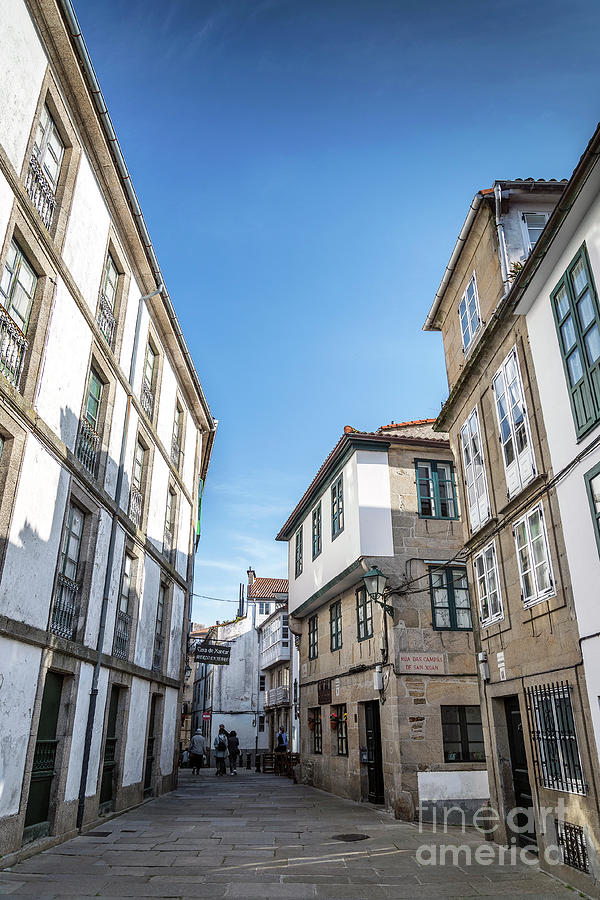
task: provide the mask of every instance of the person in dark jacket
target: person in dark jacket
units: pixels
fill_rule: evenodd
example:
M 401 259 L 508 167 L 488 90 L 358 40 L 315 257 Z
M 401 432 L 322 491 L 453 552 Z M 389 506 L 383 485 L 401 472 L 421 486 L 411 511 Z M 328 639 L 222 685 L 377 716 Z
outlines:
M 239 740 L 235 730 L 233 730 L 229 733 L 228 742 L 229 761 L 230 769 L 230 775 L 237 775 L 237 762 L 239 754 Z
M 191 740 L 189 748 L 190 759 L 190 763 L 192 770 L 192 774 L 199 774 L 199 769 L 203 766 L 206 749 L 206 741 L 199 727 Z

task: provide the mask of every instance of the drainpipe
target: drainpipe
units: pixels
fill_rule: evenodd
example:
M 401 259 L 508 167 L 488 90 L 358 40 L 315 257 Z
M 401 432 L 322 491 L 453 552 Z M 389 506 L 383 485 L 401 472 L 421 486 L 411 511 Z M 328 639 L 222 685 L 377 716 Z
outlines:
M 82 829 L 85 807 L 86 787 L 98 692 L 98 685 L 100 673 L 109 599 L 110 585 L 113 568 L 120 503 L 124 474 L 124 466 L 133 391 L 133 384 L 139 341 L 143 308 L 146 301 L 163 291 L 162 282 L 155 291 L 143 296 L 139 300 L 129 378 L 129 389 L 123 426 L 118 473 L 115 491 L 116 508 L 113 514 L 105 576 L 99 629 L 96 648 L 97 656 L 94 668 L 84 743 L 82 766 L 76 824 L 78 830 Z
M 506 244 L 505 239 L 504 226 L 501 215 L 502 187 L 497 181 L 494 186 L 495 206 L 495 223 L 497 232 L 502 280 L 505 288 L 505 294 L 510 289 L 508 274 L 508 268 Z

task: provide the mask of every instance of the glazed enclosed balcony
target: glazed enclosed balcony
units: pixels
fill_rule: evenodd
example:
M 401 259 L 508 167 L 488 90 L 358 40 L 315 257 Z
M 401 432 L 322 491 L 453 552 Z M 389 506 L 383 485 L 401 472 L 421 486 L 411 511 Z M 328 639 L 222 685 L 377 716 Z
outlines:
M 260 666 L 263 671 L 279 663 L 290 659 L 290 639 L 288 625 L 288 613 L 278 613 L 269 621 L 265 622 L 261 630 L 261 641 Z
M 289 705 L 290 699 L 290 693 L 289 686 L 283 685 L 271 689 L 265 692 L 264 707 L 266 708 L 270 708 Z
M 14 387 L 18 389 L 28 343 L 23 333 L 3 306 L 0 305 L 0 372 Z
M 35 154 L 30 159 L 26 182 L 26 190 L 45 227 L 49 229 L 51 225 L 54 213 L 56 202 L 54 191 L 39 162 Z

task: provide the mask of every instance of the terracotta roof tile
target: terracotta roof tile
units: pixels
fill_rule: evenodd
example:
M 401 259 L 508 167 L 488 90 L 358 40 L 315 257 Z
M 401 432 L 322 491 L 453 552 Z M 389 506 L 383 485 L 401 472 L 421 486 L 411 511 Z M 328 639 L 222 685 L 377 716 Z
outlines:
M 378 431 L 382 431 L 389 428 L 395 428 L 429 424 L 433 424 L 436 420 L 434 417 L 429 419 L 425 419 L 409 421 L 397 423 L 393 422 L 387 425 L 380 426 Z
M 255 599 L 274 598 L 275 594 L 287 594 L 289 587 L 288 579 L 274 578 L 256 578 L 251 586 L 248 587 L 247 596 L 248 599 Z

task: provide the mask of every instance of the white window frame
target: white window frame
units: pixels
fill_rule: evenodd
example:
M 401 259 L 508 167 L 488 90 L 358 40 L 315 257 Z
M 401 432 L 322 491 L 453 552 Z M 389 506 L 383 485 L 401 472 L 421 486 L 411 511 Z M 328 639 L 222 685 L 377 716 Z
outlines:
M 492 379 L 492 384 L 501 451 L 504 466 L 508 499 L 512 498 L 531 482 L 537 473 L 528 412 L 523 389 L 523 385 L 516 344 L 499 367 Z M 523 432 L 518 428 L 519 423 L 515 424 L 513 411 L 518 404 L 512 402 L 509 390 L 508 370 L 512 360 L 516 371 L 516 378 L 511 382 L 513 389 L 517 388 L 519 393 L 518 402 L 522 412 Z M 500 410 L 500 398 L 496 383 L 501 378 L 503 382 L 506 407 L 504 417 Z M 526 438 L 526 445 L 522 451 L 518 453 L 518 436 L 524 434 Z M 506 452 L 511 442 L 514 456 L 511 462 L 507 463 Z
M 531 243 L 531 240 L 528 227 L 526 220 L 526 215 L 540 215 L 544 216 L 546 224 L 549 216 L 549 212 L 531 209 L 529 210 L 522 210 L 520 216 L 526 254 L 530 254 L 535 245 Z
M 521 596 L 524 607 L 528 608 L 555 595 L 556 591 L 547 531 L 542 503 L 540 502 L 526 512 L 519 520 L 514 523 L 513 530 L 521 589 Z M 543 591 L 539 589 L 536 569 L 542 564 L 534 565 L 535 556 L 533 550 L 533 542 L 531 537 L 530 520 L 536 513 L 539 515 L 542 533 L 539 539 L 544 547 L 546 556 L 546 564 L 548 568 L 549 587 Z M 534 593 L 529 597 L 525 597 L 524 577 L 527 572 L 531 574 L 534 589 Z M 517 528 L 524 523 L 528 542 L 520 549 L 517 537 Z M 524 570 L 522 564 L 522 549 L 527 549 L 528 568 Z
M 460 439 L 462 455 L 466 497 L 466 504 L 469 511 L 469 517 L 472 534 L 484 525 L 491 517 L 491 509 L 480 424 L 479 419 L 478 408 L 476 405 L 467 418 L 460 431 Z M 475 463 L 475 455 L 472 445 L 474 436 L 477 438 L 479 450 L 480 465 Z M 467 460 L 467 443 L 471 462 Z M 474 432 L 471 423 L 476 424 Z M 476 494 L 472 503 L 473 493 Z M 469 438 L 464 438 L 466 432 Z
M 55 194 L 60 177 L 65 149 L 65 144 L 47 105 L 45 103 L 36 130 L 34 142 L 34 152 L 40 166 L 43 170 L 48 183 Z M 56 177 L 54 178 L 48 167 L 46 160 L 48 156 L 52 157 L 56 165 Z M 57 156 L 50 140 L 53 136 L 57 138 L 59 143 L 59 151 Z
M 499 576 L 498 561 L 495 540 L 491 540 L 473 559 L 473 565 L 478 597 L 481 626 L 486 627 L 500 621 L 504 618 L 504 611 Z M 483 613 L 483 602 L 487 601 L 489 610 L 490 584 L 490 572 L 493 572 L 495 578 L 498 609 L 484 618 Z M 485 585 L 485 593 L 481 591 L 480 575 L 477 564 L 480 559 L 483 563 L 482 574 Z M 492 566 L 487 566 L 489 550 L 491 552 Z
M 463 352 L 467 351 L 481 327 L 482 323 L 477 284 L 476 275 L 474 270 L 462 296 L 458 306 L 459 322 L 463 345 Z M 477 317 L 477 321 L 474 328 L 472 326 L 471 316 L 469 314 L 469 306 L 467 296 L 468 290 L 473 284 L 475 304 L 475 309 Z M 461 310 L 463 303 L 465 304 L 465 312 L 467 317 L 468 335 L 468 340 L 466 340 L 463 325 Z

